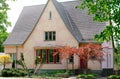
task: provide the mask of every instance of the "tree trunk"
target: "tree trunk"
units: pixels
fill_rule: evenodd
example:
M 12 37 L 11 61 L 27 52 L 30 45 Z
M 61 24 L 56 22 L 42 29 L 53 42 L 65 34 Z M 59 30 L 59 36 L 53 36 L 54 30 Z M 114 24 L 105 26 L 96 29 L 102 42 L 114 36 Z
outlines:
M 39 64 L 38 69 L 37 66 L 34 72 L 34 75 L 37 73 L 40 68 L 41 68 L 42 64 Z
M 35 68 L 34 74 L 36 74 L 41 67 L 43 63 L 43 60 L 42 59 L 40 63 L 39 64 L 39 66 L 38 64 Z M 38 68 L 36 67 L 38 66 Z
M 66 60 L 66 73 L 68 70 L 68 57 Z

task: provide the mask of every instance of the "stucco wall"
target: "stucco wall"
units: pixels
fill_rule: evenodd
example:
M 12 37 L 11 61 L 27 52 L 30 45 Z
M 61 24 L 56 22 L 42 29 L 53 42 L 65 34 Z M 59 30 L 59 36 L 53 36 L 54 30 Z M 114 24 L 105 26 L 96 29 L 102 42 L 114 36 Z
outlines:
M 88 63 L 88 69 L 93 70 L 101 70 L 102 68 L 102 66 L 100 65 L 102 65 L 99 61 L 95 60 L 89 60 Z
M 4 53 L 10 54 L 11 53 L 17 53 L 18 54 L 18 58 L 19 60 L 20 53 L 24 53 L 24 47 L 22 46 L 5 46 L 4 51 L 5 49 Z
M 14 46 L 5 46 L 4 49 L 5 51 L 3 52 L 8 53 L 16 53 L 16 47 Z
M 68 45 L 77 47 L 78 45 L 78 43 L 68 30 L 65 25 L 57 11 L 52 2 L 52 0 L 49 0 L 49 2 L 46 7 L 42 15 L 39 20 L 37 25 L 36 26 L 34 30 L 26 42 L 25 41 L 24 48 L 24 53 L 26 62 L 28 67 L 30 68 L 34 68 L 35 53 L 35 49 L 36 47 L 39 48 L 40 46 L 40 48 L 55 46 L 53 47 L 63 45 Z M 56 31 L 56 41 L 44 41 L 44 34 L 45 36 L 44 32 L 47 31 Z M 45 64 L 41 67 L 44 69 L 48 68 L 53 69 L 55 69 L 59 68 L 58 69 L 63 67 L 63 68 L 65 67 L 61 64 Z M 50 10 L 52 14 L 52 18 L 53 19 L 49 20 L 49 14 Z M 79 63 L 75 63 L 76 68 L 78 66 L 77 64 Z
M 23 53 L 24 53 L 24 47 L 22 46 L 5 46 L 4 51 L 5 49 L 4 53 L 8 54 L 12 53 L 16 53 L 17 55 L 17 59 L 20 59 L 20 54 Z M 8 69 L 10 67 L 11 68 L 12 67 L 12 63 L 11 63 L 7 65 Z M 18 66 L 18 65 L 17 64 L 17 66 Z M 20 67 L 20 66 L 19 65 L 19 67 Z

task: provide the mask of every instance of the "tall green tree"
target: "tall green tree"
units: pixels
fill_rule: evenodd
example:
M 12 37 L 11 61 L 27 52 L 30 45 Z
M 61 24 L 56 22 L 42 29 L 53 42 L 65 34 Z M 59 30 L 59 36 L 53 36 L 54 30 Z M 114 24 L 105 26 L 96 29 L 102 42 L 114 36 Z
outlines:
M 7 38 L 9 34 L 8 32 L 0 30 L 0 52 L 4 52 L 4 48 L 3 43 Z
M 8 3 L 7 5 L 7 0 L 0 0 L 0 52 L 4 52 L 3 42 L 5 41 L 9 34 L 8 32 L 7 34 L 7 27 L 11 26 L 11 24 L 8 20 L 7 10 L 8 11 L 10 9 Z
M 95 40 L 96 40 L 102 43 L 102 42 L 107 41 L 107 42 L 111 40 L 112 40 L 112 44 L 114 49 L 115 47 L 115 43 L 113 42 L 120 40 L 120 0 L 82 0 L 82 2 L 80 3 L 81 4 L 76 7 L 82 9 L 83 9 L 87 8 L 88 10 L 88 14 L 92 14 L 93 15 L 93 19 L 94 21 L 103 22 L 108 22 L 108 24 L 104 30 L 98 35 L 95 35 Z

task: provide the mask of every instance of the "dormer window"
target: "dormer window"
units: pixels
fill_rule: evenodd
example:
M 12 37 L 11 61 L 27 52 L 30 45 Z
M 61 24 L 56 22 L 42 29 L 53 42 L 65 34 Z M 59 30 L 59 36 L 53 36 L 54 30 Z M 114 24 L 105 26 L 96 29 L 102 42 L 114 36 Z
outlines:
M 52 12 L 50 10 L 49 15 L 49 20 L 53 19 L 52 18 Z

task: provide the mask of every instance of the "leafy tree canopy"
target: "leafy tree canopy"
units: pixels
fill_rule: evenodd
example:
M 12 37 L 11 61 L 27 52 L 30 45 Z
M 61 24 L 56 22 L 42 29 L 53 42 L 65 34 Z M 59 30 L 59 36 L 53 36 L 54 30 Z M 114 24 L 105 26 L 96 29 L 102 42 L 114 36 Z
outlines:
M 10 9 L 8 3 L 7 5 L 6 0 L 0 0 L 0 31 L 6 31 L 8 26 L 12 25 L 11 24 L 8 20 L 7 11 Z
M 7 10 L 8 11 L 10 9 L 8 3 L 7 5 L 7 0 L 0 0 L 0 52 L 4 52 L 3 42 L 5 41 L 9 34 L 7 31 L 7 27 L 11 26 L 11 24 L 8 20 Z M 12 1 L 13 0 L 11 0 L 11 1 Z
M 4 31 L 0 31 L 0 52 L 3 52 L 4 50 L 3 42 L 6 40 L 9 34 L 8 32 Z

